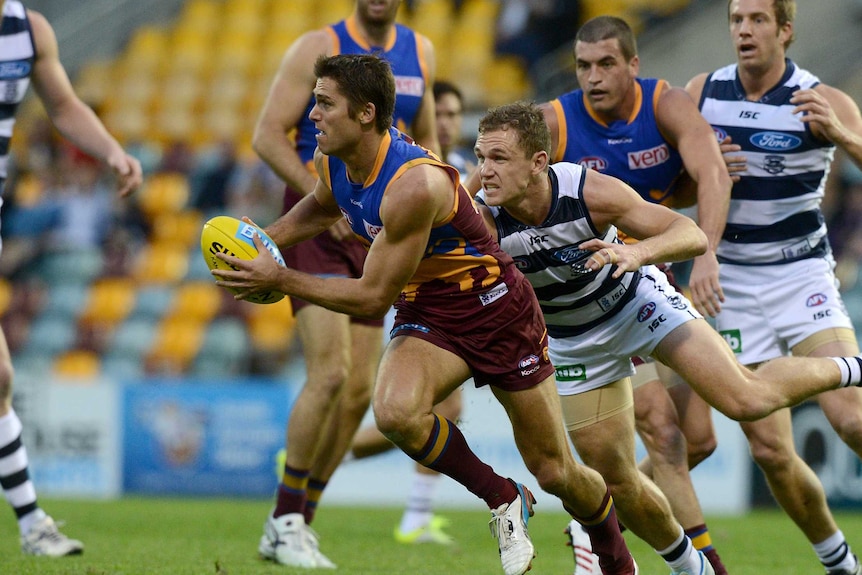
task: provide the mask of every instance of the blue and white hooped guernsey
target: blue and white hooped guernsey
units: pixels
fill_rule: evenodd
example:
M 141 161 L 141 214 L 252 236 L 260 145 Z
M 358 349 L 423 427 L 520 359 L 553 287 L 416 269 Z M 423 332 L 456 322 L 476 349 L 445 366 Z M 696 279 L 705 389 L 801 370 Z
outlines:
M 0 158 L 0 190 L 6 178 L 9 158 L 10 141 L 12 136 L 17 108 L 27 92 L 35 56 L 35 47 L 25 7 L 19 0 L 5 0 L 0 27 L 0 95 Z
M 617 266 L 610 264 L 595 272 L 589 272 L 583 266 L 593 252 L 578 247 L 585 241 L 596 238 L 609 242 L 620 243 L 616 227 L 611 226 L 603 233 L 596 230 L 581 195 L 587 170 L 576 163 L 560 162 L 550 166 L 549 174 L 552 188 L 552 204 L 547 218 L 540 226 L 529 226 L 518 221 L 498 206 L 488 206 L 494 217 L 497 228 L 500 246 L 513 257 L 516 265 L 532 285 L 539 301 L 546 321 L 549 335 L 556 338 L 573 337 L 586 332 L 616 314 L 633 295 L 640 277 L 639 272 L 628 272 L 616 279 L 610 276 Z M 484 202 L 484 193 L 480 191 L 477 199 Z
M 747 167 L 732 189 L 727 225 L 716 254 L 720 262 L 741 265 L 766 265 L 786 263 L 812 257 L 825 257 L 830 253 L 825 220 L 820 208 L 825 184 L 835 149 L 833 144 L 816 139 L 807 125 L 792 113 L 795 106 L 789 102 L 794 91 L 815 87 L 820 79 L 807 71 L 799 68 L 788 58 L 785 73 L 780 82 L 757 101 L 748 101 L 739 79 L 736 63 L 713 72 L 706 80 L 699 105 L 703 115 L 721 139 L 728 135 L 739 145 L 747 159 Z

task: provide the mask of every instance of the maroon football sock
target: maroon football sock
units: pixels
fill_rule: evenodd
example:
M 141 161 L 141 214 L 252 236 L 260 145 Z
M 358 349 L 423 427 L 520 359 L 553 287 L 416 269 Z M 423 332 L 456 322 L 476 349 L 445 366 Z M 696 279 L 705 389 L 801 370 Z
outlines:
M 603 573 L 610 575 L 628 575 L 634 573 L 633 560 L 621 533 L 613 502 L 609 492 L 607 492 L 597 512 L 586 518 L 575 517 L 584 527 L 590 538 L 593 551 L 599 558 L 599 563 Z

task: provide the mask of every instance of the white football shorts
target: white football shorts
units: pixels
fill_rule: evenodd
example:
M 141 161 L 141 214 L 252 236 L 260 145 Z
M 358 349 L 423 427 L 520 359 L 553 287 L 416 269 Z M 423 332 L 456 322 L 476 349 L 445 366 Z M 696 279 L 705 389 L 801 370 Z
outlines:
M 732 348 L 741 364 L 749 365 L 788 355 L 791 348 L 817 332 L 833 328 L 854 328 L 839 292 L 837 280 L 833 272 L 834 262 L 831 258 L 810 258 L 791 263 L 767 266 L 743 266 L 727 264 L 720 264 L 720 282 L 726 298 L 716 319 L 716 328 Z
M 671 286 L 664 273 L 654 266 L 645 266 L 634 296 L 618 313 L 600 325 L 581 335 L 564 338 L 549 338 L 549 356 L 556 369 L 557 388 L 560 395 L 572 395 L 601 387 L 635 373 L 630 357 L 635 356 L 649 356 L 662 339 L 682 324 L 702 317 L 688 300 Z

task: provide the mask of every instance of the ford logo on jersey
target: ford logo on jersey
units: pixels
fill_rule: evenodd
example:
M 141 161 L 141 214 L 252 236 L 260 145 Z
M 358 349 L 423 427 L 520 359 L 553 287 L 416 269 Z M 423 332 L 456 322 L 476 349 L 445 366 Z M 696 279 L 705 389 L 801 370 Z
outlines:
M 759 148 L 771 151 L 788 151 L 797 148 L 802 144 L 802 140 L 795 136 L 789 134 L 777 132 L 758 132 L 749 138 L 750 142 L 755 146 Z
M 15 80 L 28 76 L 31 70 L 31 64 L 27 61 L 10 61 L 0 63 L 0 80 Z

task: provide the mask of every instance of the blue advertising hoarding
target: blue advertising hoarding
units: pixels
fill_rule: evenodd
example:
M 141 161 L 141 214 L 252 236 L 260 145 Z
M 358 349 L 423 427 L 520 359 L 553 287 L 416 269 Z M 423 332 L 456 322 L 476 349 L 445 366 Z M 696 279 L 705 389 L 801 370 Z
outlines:
M 150 380 L 145 384 L 127 386 L 123 400 L 123 488 L 126 493 L 169 495 L 212 495 L 271 496 L 275 489 L 274 454 L 283 446 L 285 423 L 297 389 L 250 379 L 246 381 L 231 381 L 229 385 L 184 381 L 182 385 Z

